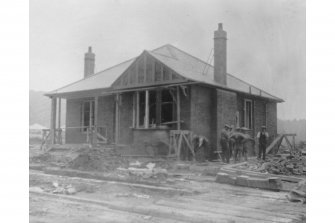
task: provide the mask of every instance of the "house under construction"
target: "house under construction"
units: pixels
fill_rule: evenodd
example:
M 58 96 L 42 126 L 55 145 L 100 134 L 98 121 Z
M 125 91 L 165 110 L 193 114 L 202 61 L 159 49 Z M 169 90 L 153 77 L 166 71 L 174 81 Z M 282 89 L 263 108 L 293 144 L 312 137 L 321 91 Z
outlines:
M 167 155 L 172 134 L 184 131 L 206 137 L 213 148 L 217 147 L 219 135 L 225 124 L 249 128 L 251 136 L 261 129 L 261 125 L 266 125 L 269 133 L 272 138 L 277 135 L 277 103 L 284 101 L 268 93 L 235 77 L 227 72 L 227 35 L 220 23 L 214 34 L 214 66 L 203 61 L 169 44 L 165 45 L 153 50 L 144 50 L 139 56 L 99 72 L 94 73 L 95 57 L 91 47 L 85 55 L 85 61 L 84 78 L 78 81 L 53 91 L 46 94 L 52 100 L 50 135 L 51 142 L 56 144 L 60 125 L 60 112 L 61 99 L 66 100 L 66 113 L 65 144 L 97 143 L 124 145 L 140 145 L 145 146 L 152 142 L 163 142 L 163 149 Z

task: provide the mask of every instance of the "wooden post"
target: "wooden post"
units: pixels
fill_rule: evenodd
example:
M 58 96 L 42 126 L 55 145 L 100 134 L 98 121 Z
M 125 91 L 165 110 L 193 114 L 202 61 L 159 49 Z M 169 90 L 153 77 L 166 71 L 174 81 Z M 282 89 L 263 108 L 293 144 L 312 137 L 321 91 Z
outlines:
M 181 127 L 180 112 L 180 90 L 178 86 L 177 87 L 177 128 L 179 131 Z
M 136 127 L 139 128 L 139 111 L 140 97 L 138 90 L 136 93 Z
M 145 128 L 149 128 L 149 92 L 147 89 L 145 92 L 145 117 L 144 124 Z
M 58 136 L 57 140 L 60 145 L 62 142 L 62 137 L 61 122 L 61 98 L 58 98 L 58 131 L 57 129 Z
M 296 149 L 295 142 L 295 135 L 293 135 L 292 137 L 293 143 L 292 141 L 293 145 L 293 149 L 295 150 Z
M 144 56 L 144 83 L 147 83 L 147 78 L 148 80 L 147 75 L 148 75 L 147 72 L 147 57 L 146 53 L 142 56 Z
M 51 97 L 51 111 L 50 126 L 50 130 L 51 144 L 55 144 L 55 136 L 56 120 L 56 99 L 55 97 Z
M 156 92 L 156 125 L 159 126 L 161 125 L 161 91 L 159 88 Z
M 117 94 L 116 97 L 116 101 L 115 116 L 115 142 L 117 145 L 119 138 L 119 102 L 120 94 Z
M 136 92 L 134 92 L 133 95 L 132 111 L 132 127 L 135 128 L 136 126 Z
M 139 67 L 138 62 L 139 58 L 137 58 L 135 62 L 135 69 L 136 83 L 137 85 L 139 82 Z
M 98 131 L 97 133 L 98 129 L 97 130 L 98 126 L 98 96 L 95 96 L 94 101 L 94 126 L 93 131 L 94 129 L 93 134 L 93 145 L 97 145 L 98 142 L 97 137 Z

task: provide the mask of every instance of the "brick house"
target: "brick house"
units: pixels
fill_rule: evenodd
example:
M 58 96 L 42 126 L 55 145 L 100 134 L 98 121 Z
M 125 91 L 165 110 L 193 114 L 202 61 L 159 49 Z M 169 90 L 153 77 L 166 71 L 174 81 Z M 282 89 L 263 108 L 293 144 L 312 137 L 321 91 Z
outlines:
M 268 93 L 237 78 L 227 72 L 226 66 L 227 44 L 226 33 L 220 24 L 214 34 L 214 66 L 203 61 L 169 44 L 150 51 L 144 50 L 139 56 L 94 74 L 95 55 L 90 47 L 85 56 L 84 78 L 78 81 L 46 94 L 52 101 L 50 133 L 52 143 L 56 143 L 57 133 L 56 119 L 60 123 L 60 101 L 66 99 L 66 118 L 65 143 L 71 144 L 78 143 L 87 143 L 90 129 L 96 129 L 93 139 L 94 142 L 102 141 L 109 144 L 118 144 L 125 145 L 140 144 L 157 139 L 163 141 L 168 141 L 169 130 L 189 130 L 199 135 L 207 137 L 213 147 L 217 146 L 219 133 L 225 124 L 249 128 L 252 136 L 263 125 L 267 126 L 269 134 L 273 137 L 277 135 L 277 103 L 284 101 Z

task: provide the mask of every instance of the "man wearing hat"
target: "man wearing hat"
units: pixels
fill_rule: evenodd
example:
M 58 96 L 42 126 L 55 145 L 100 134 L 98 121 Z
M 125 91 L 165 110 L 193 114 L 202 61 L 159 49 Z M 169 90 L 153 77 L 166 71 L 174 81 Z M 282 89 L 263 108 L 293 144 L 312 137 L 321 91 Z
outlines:
M 259 144 L 258 158 L 260 159 L 261 158 L 261 154 L 263 154 L 263 160 L 265 160 L 266 151 L 267 141 L 269 137 L 269 135 L 266 131 L 266 126 L 262 126 L 261 129 L 261 131 L 257 133 L 257 137 Z
M 229 163 L 230 157 L 229 138 L 229 134 L 230 136 L 229 129 L 230 131 L 230 126 L 226 124 L 221 132 L 220 144 L 221 146 L 223 158 L 223 162 L 224 160 L 228 163 Z

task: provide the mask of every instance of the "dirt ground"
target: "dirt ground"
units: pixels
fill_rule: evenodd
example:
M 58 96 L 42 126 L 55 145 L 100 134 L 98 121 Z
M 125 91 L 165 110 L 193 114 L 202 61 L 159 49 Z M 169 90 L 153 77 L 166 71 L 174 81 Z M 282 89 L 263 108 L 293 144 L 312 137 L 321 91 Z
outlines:
M 214 178 L 222 163 L 193 164 L 187 163 L 179 163 L 162 159 L 121 157 L 115 150 L 79 148 L 68 150 L 56 149 L 45 154 L 36 147 L 30 147 L 30 166 L 40 166 L 39 171 L 31 167 L 30 174 L 30 222 L 305 222 L 306 210 L 306 205 L 298 202 L 291 202 L 286 199 L 287 192 L 276 192 L 216 183 Z M 122 177 L 124 172 L 130 169 L 150 169 L 149 175 L 136 175 L 143 181 L 138 181 L 93 179 L 89 177 L 67 176 L 48 173 L 42 169 L 48 167 L 77 171 L 110 174 Z M 164 173 L 162 178 L 155 178 L 159 174 Z

